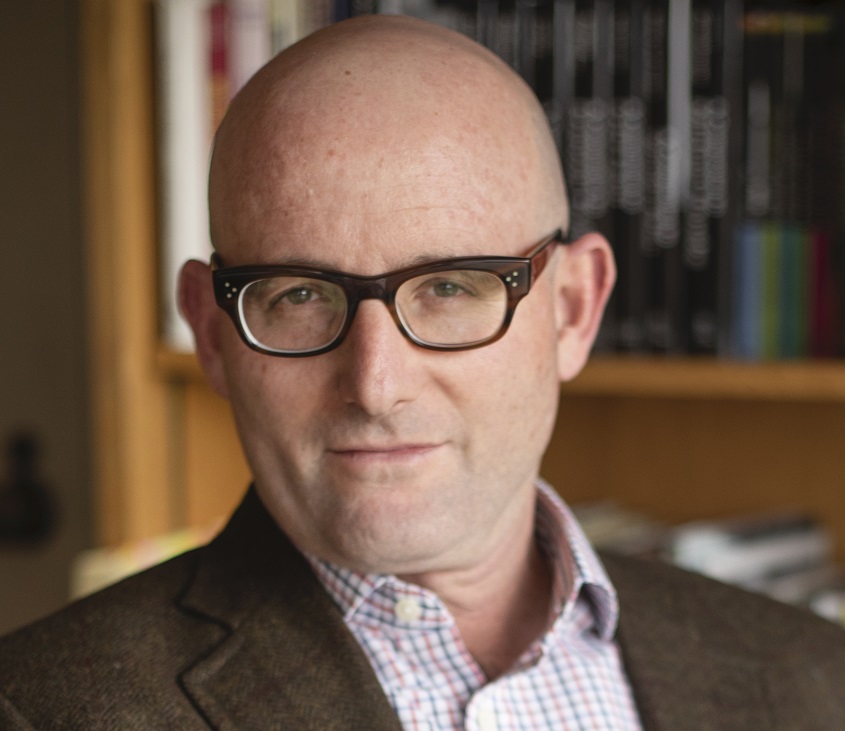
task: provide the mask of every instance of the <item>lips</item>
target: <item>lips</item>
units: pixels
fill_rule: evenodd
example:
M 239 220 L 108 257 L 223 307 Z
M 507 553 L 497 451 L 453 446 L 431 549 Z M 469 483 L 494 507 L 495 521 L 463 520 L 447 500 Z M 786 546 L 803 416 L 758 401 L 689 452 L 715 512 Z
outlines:
M 337 454 L 351 454 L 364 453 L 379 454 L 399 452 L 420 452 L 437 448 L 440 444 L 363 444 L 338 447 L 333 447 L 327 451 Z
M 420 458 L 439 448 L 442 444 L 432 443 L 407 443 L 398 444 L 393 443 L 389 444 L 377 444 L 345 445 L 328 449 L 328 453 L 338 457 L 354 460 L 399 460 Z

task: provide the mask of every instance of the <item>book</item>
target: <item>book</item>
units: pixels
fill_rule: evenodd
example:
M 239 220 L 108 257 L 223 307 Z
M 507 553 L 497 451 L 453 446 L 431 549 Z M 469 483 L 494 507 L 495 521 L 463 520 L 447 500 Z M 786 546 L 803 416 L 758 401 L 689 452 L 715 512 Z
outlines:
M 288 0 L 270 0 L 269 15 L 271 31 L 271 53 L 274 55 L 291 45 L 304 36 L 306 24 L 305 9 L 301 3 Z
M 230 35 L 231 59 L 230 82 L 233 92 L 242 88 L 256 71 L 270 59 L 272 52 L 272 36 L 270 19 L 270 7 L 267 0 L 228 0 L 231 16 Z
M 827 530 L 813 518 L 800 514 L 773 514 L 734 518 L 718 521 L 698 521 L 677 527 L 669 543 L 668 555 L 673 563 L 716 579 L 748 588 L 764 591 L 768 581 L 793 573 L 829 566 L 833 564 L 833 541 Z
M 726 271 L 722 259 L 728 257 L 734 220 L 732 208 L 736 186 L 731 174 L 731 139 L 739 119 L 739 84 L 735 80 L 742 63 L 735 27 L 739 20 L 739 3 L 731 0 L 693 0 L 691 23 L 691 91 L 689 196 L 685 211 L 683 237 L 683 261 L 686 274 L 687 306 L 682 327 L 690 353 L 716 355 L 719 348 L 720 328 L 725 316 L 719 310 L 726 304 L 719 297 L 721 279 Z
M 614 100 L 612 126 L 614 138 L 612 144 L 612 204 L 613 208 L 612 239 L 618 272 L 615 299 L 610 306 L 615 307 L 616 329 L 616 349 L 623 352 L 640 352 L 645 349 L 646 283 L 642 252 L 643 218 L 646 200 L 646 153 L 647 111 L 645 97 L 648 40 L 644 0 L 627 0 L 616 3 L 614 27 Z
M 229 4 L 223 0 L 218 0 L 211 4 L 208 10 L 209 42 L 209 63 L 210 125 L 212 130 L 216 129 L 222 120 L 232 96 L 230 48 L 231 18 Z
M 774 267 L 779 259 L 780 225 L 775 213 L 778 209 L 778 161 L 783 149 L 783 142 L 779 137 L 778 116 L 782 98 L 783 70 L 783 27 L 781 14 L 764 7 L 747 11 L 743 18 L 744 44 L 743 52 L 744 122 L 743 149 L 744 185 L 741 219 L 735 239 L 736 251 L 732 281 L 733 301 L 733 356 L 749 360 L 758 360 L 775 352 L 779 318 L 779 270 Z
M 612 86 L 611 68 L 606 59 L 597 59 L 597 47 L 607 48 L 606 35 L 612 31 L 606 25 L 610 20 L 607 3 L 596 3 L 577 0 L 575 4 L 573 95 L 566 111 L 565 138 L 563 146 L 564 168 L 566 172 L 570 199 L 570 236 L 575 239 L 590 231 L 599 230 L 608 224 L 610 185 L 607 162 L 610 142 L 609 127 Z
M 733 312 L 731 332 L 731 353 L 733 357 L 744 360 L 758 360 L 762 354 L 761 274 L 759 263 L 761 256 L 763 234 L 761 222 L 751 219 L 742 222 L 735 234 L 733 252 L 732 283 L 732 294 Z
M 206 189 L 209 150 L 213 133 L 209 75 L 219 72 L 220 48 L 215 44 L 215 57 L 211 59 L 210 29 L 212 23 L 219 23 L 219 11 L 212 17 L 210 0 L 159 0 L 155 7 L 158 72 L 158 95 L 160 115 L 161 238 L 161 326 L 164 343 L 174 350 L 189 351 L 193 349 L 193 337 L 189 327 L 179 314 L 176 298 L 178 272 L 185 261 L 192 258 L 207 260 L 211 252 L 208 228 Z M 219 77 L 214 83 L 221 84 Z
M 780 349 L 779 337 L 781 330 L 780 323 L 782 294 L 781 289 L 783 263 L 782 258 L 784 225 L 780 220 L 771 219 L 764 222 L 761 229 L 762 233 L 759 265 L 761 269 L 761 282 L 760 293 L 762 300 L 760 307 L 761 325 L 761 346 L 758 356 L 763 359 L 776 359 Z
M 156 70 L 160 136 L 159 155 L 161 235 L 160 319 L 162 339 L 166 346 L 177 351 L 191 351 L 194 347 L 192 333 L 179 314 L 176 299 L 178 272 L 187 259 L 208 260 L 212 250 L 208 230 L 207 179 L 213 136 L 232 98 L 248 79 L 277 51 L 292 43 L 317 24 L 330 23 L 334 6 L 330 3 L 306 3 L 299 0 L 157 0 L 155 6 Z
M 608 164 L 612 150 L 613 68 L 613 7 L 607 0 L 592 2 L 576 0 L 574 7 L 574 65 L 571 73 L 572 95 L 563 111 L 565 116 L 562 155 L 567 182 L 570 208 L 570 238 L 576 239 L 589 232 L 597 231 L 613 242 L 611 203 L 612 189 L 611 168 Z M 615 329 L 614 306 L 612 302 L 608 307 L 594 346 L 596 350 L 609 350 L 615 348 Z
M 796 222 L 788 222 L 783 225 L 781 233 L 780 312 L 779 352 L 777 356 L 782 359 L 793 359 L 806 357 L 808 352 L 807 341 L 808 308 L 807 303 L 807 288 L 808 280 L 807 255 L 808 229 Z
M 575 0 L 554 0 L 552 14 L 551 94 L 546 103 L 546 112 L 559 153 L 565 163 L 564 141 L 566 137 L 566 129 L 568 113 L 575 96 Z
M 689 1 L 650 0 L 647 7 L 648 37 L 649 44 L 646 94 L 648 113 L 648 131 L 646 137 L 646 200 L 641 241 L 641 251 L 644 261 L 646 292 L 645 336 L 647 349 L 652 352 L 665 354 L 682 352 L 681 328 L 683 283 L 681 257 L 681 213 L 688 186 L 684 154 L 688 141 L 683 105 L 688 93 L 689 55 L 689 31 L 683 20 L 688 20 Z
M 571 508 L 585 534 L 593 546 L 599 549 L 647 558 L 659 558 L 663 552 L 671 530 L 666 525 L 643 513 L 611 500 L 598 501 L 573 504 Z
M 842 331 L 845 284 L 842 245 L 845 222 L 842 211 L 843 181 L 843 130 L 845 123 L 842 88 L 844 83 L 842 17 L 823 7 L 803 12 L 800 16 L 803 81 L 803 97 L 799 110 L 802 135 L 798 157 L 799 165 L 796 175 L 807 244 L 808 279 L 806 283 L 808 311 L 806 327 L 808 331 L 806 349 L 810 356 L 823 358 L 841 356 L 845 353 L 845 341 Z

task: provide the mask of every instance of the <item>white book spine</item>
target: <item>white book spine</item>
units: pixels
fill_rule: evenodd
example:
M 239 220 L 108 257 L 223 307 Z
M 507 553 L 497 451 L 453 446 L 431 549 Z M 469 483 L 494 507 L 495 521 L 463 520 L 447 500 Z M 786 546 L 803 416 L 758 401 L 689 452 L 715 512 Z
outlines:
M 272 32 L 272 54 L 277 53 L 299 40 L 305 33 L 305 13 L 301 0 L 270 0 L 270 12 Z
M 209 72 L 209 30 L 207 17 L 210 0 L 158 0 L 156 17 L 161 75 L 159 81 L 161 110 L 162 234 L 162 276 L 161 295 L 163 337 L 166 345 L 177 350 L 193 350 L 193 339 L 189 328 L 179 314 L 176 302 L 176 287 L 179 270 L 186 260 L 193 258 L 207 260 L 211 251 L 209 236 L 206 186 L 211 138 Z

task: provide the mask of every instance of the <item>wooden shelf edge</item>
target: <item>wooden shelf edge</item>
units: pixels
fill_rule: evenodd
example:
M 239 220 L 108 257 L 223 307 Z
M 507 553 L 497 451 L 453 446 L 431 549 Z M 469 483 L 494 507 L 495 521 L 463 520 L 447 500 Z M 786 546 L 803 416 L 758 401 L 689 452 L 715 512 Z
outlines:
M 702 358 L 668 358 L 637 356 L 595 356 L 576 379 L 562 386 L 562 394 L 661 398 L 845 402 L 845 361 L 811 361 L 750 363 Z M 178 352 L 162 347 L 157 354 L 157 367 L 165 379 L 198 382 L 204 381 L 204 375 L 195 355 L 187 352 Z
M 845 363 L 838 361 L 790 361 L 750 363 L 713 359 L 607 356 L 595 356 L 579 376 L 562 387 L 563 394 L 706 399 L 845 402 Z

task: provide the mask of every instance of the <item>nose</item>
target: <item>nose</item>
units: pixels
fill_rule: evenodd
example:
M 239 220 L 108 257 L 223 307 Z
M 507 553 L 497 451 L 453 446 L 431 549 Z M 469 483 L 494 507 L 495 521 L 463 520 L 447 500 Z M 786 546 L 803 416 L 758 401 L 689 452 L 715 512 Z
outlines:
M 377 300 L 368 299 L 360 303 L 351 327 L 342 344 L 334 352 L 338 360 L 338 390 L 346 402 L 358 407 L 370 416 L 383 416 L 401 404 L 415 399 L 422 385 L 421 368 L 425 353 L 404 337 L 393 320 L 385 304 Z

